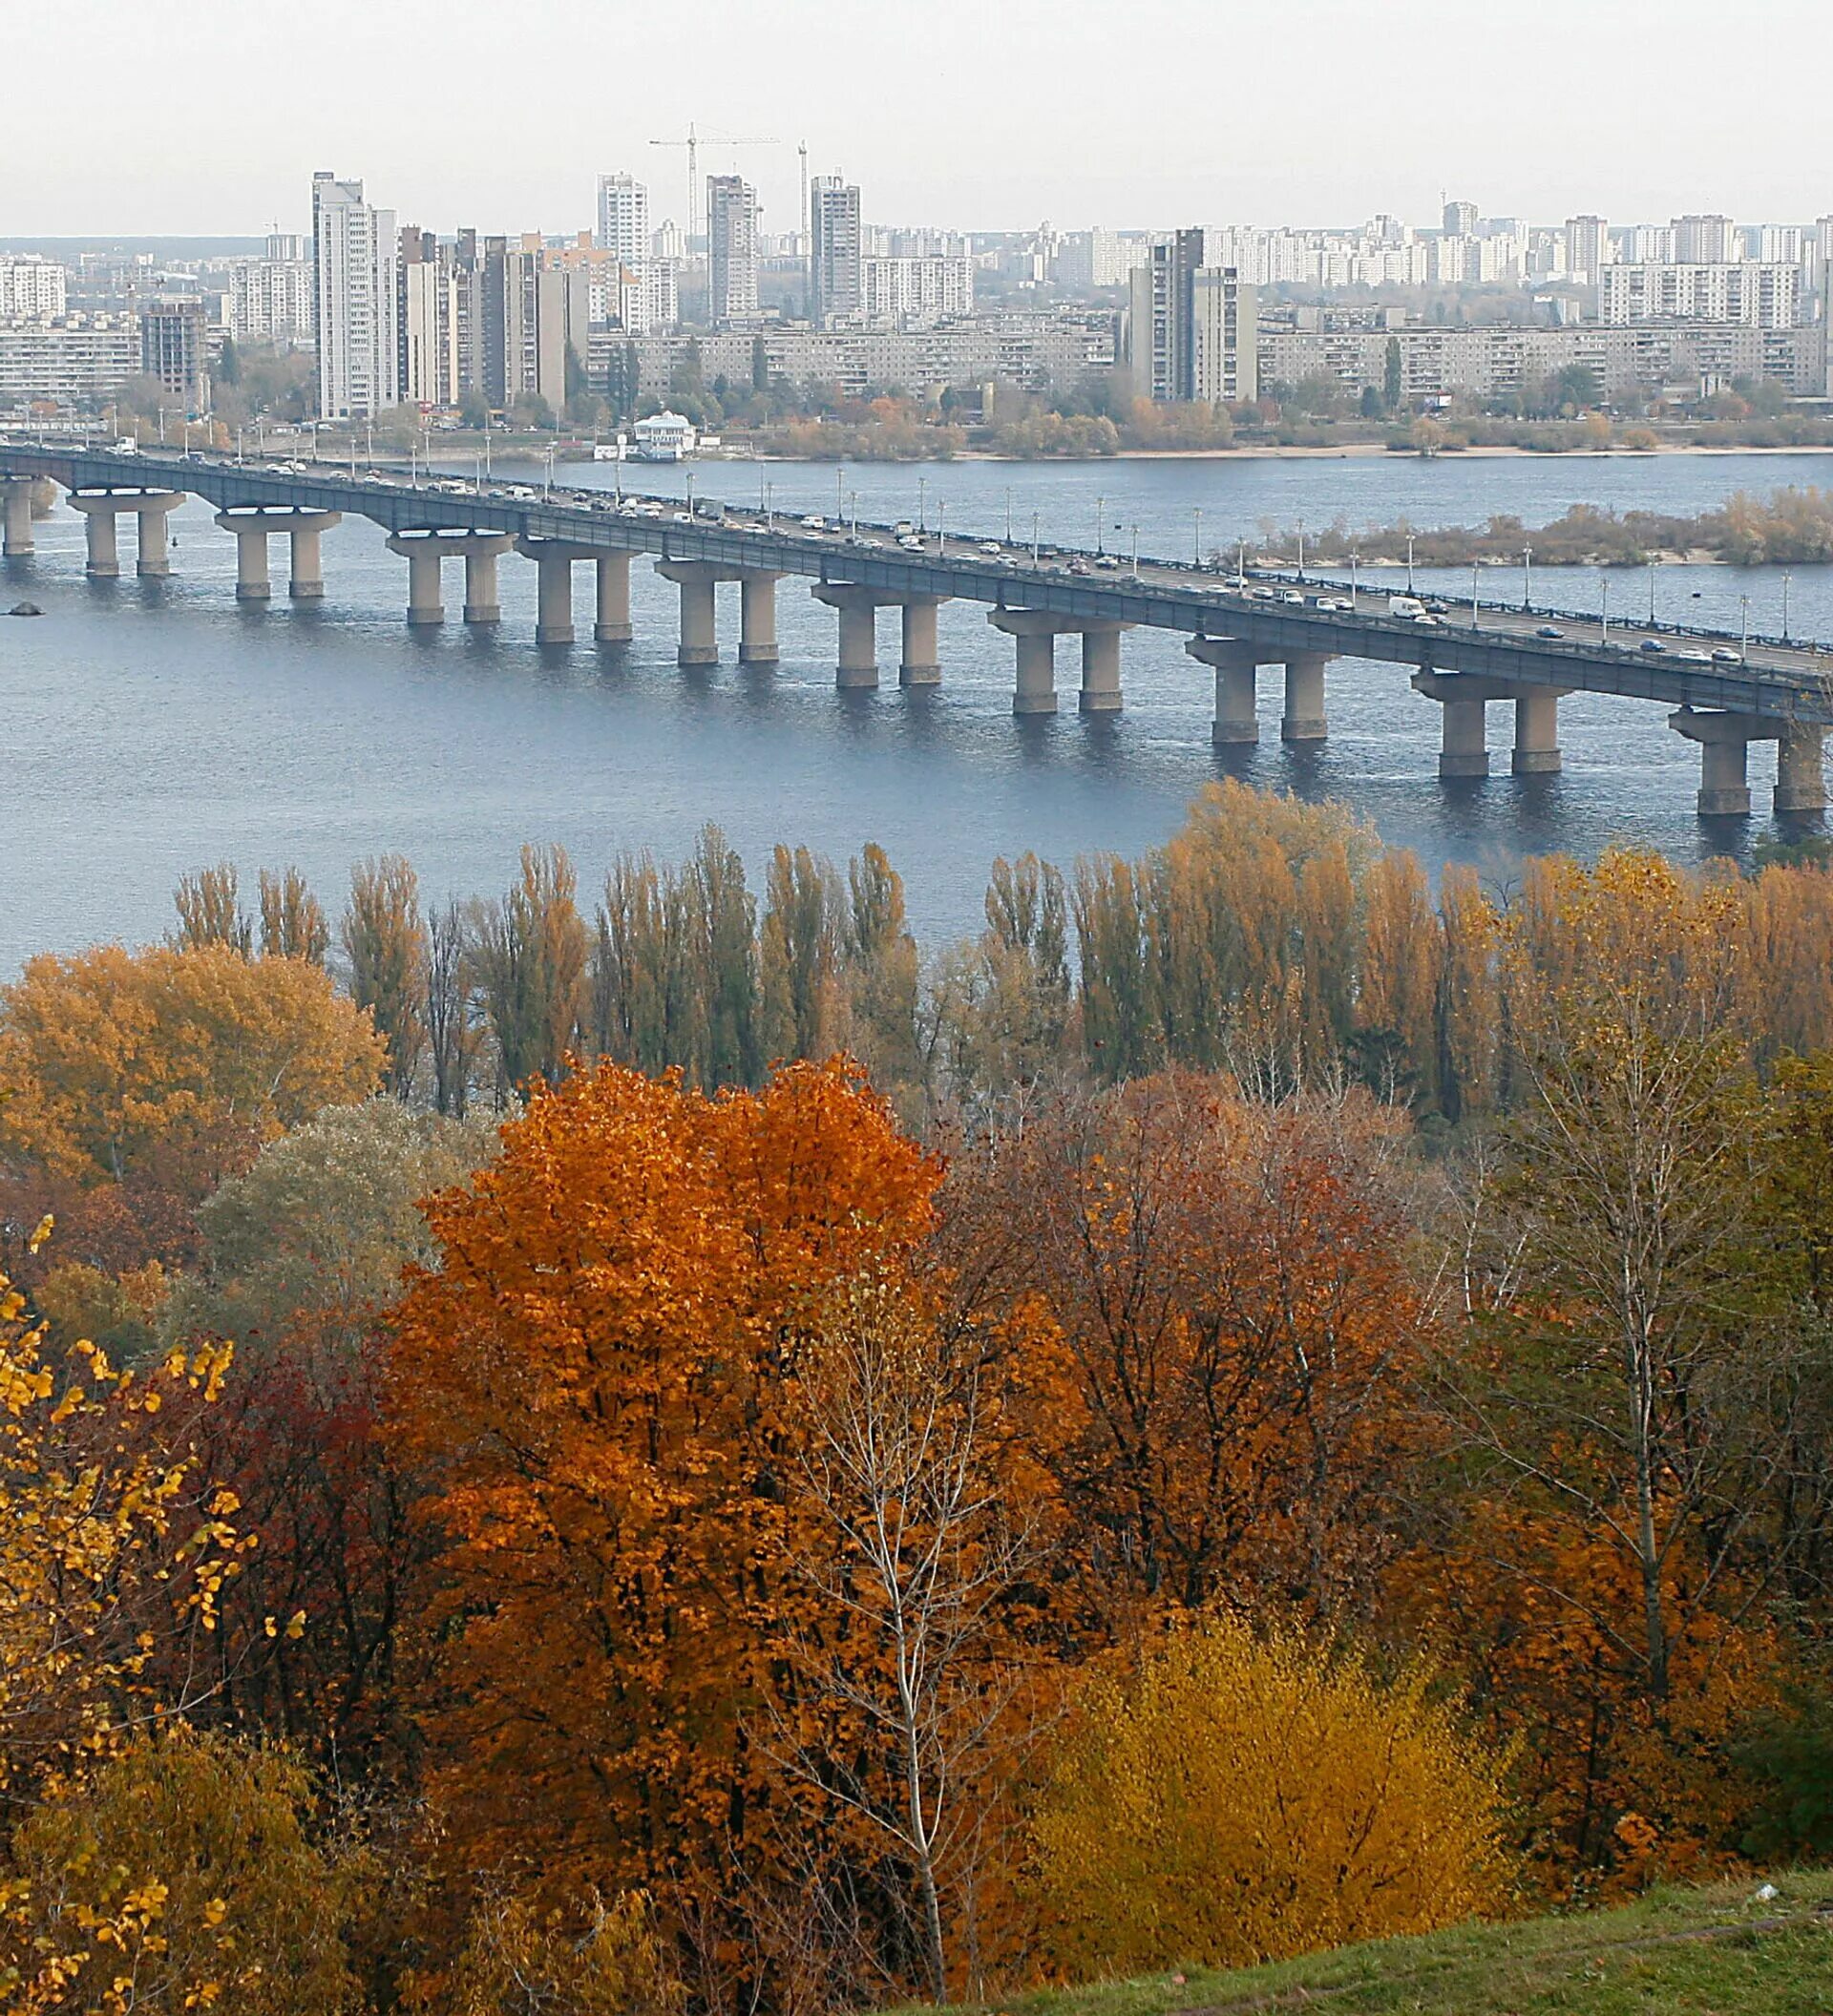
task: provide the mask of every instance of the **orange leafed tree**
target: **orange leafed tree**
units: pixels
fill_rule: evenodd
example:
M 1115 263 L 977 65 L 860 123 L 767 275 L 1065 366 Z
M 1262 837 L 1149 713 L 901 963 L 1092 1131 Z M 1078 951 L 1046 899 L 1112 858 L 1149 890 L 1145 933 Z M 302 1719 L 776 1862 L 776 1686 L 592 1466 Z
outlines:
M 0 994 L 0 1151 L 26 1156 L 54 1175 L 90 1183 L 124 1178 L 156 1155 L 167 1157 L 233 1139 L 259 1144 L 331 1103 L 358 1102 L 374 1090 L 386 1054 L 368 1015 L 337 993 L 327 974 L 302 958 L 249 959 L 218 943 L 187 949 L 103 946 L 74 956 L 40 956 L 29 961 L 20 979 Z
M 910 1251 L 928 1231 L 938 1171 L 843 1065 L 785 1067 L 762 1091 L 711 1098 L 610 1065 L 568 1080 L 506 1128 L 500 1161 L 431 1208 L 443 1266 L 415 1279 L 396 1320 L 392 1434 L 437 1480 L 430 1510 L 444 1543 L 429 1609 L 435 1676 L 427 1713 L 432 1790 L 461 1870 L 536 1862 L 548 1880 L 615 1886 L 651 1882 L 751 1838 L 769 1773 L 747 1733 L 746 1713 L 761 1700 L 770 1642 L 787 1626 L 785 1557 L 794 1551 L 779 1381 L 787 1337 L 831 1283 Z

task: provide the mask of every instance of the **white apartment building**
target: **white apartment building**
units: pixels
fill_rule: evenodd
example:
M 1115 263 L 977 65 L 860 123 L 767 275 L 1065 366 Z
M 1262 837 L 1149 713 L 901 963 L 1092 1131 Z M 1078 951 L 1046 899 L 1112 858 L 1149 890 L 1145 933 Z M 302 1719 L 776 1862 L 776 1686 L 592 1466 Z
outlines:
M 366 204 L 362 181 L 340 180 L 327 171 L 314 176 L 312 193 L 315 329 L 318 359 L 318 412 L 326 419 L 371 419 L 400 402 L 395 213 Z
M 308 255 L 239 260 L 230 267 L 224 296 L 225 324 L 231 336 L 239 343 L 250 340 L 268 342 L 284 348 L 310 345 L 314 329 L 313 267 Z M 292 245 L 303 242 L 294 237 Z
M 647 186 L 627 173 L 600 175 L 598 183 L 598 225 L 596 242 L 600 248 L 614 255 L 633 278 L 636 295 L 620 309 L 625 327 L 637 334 L 650 328 L 650 297 L 645 279 L 653 257 Z
M 1736 228 L 1729 217 L 1717 214 L 1691 214 L 1673 220 L 1673 261 L 1679 264 L 1724 264 L 1738 260 L 1741 247 L 1738 244 Z
M 0 318 L 59 318 L 65 314 L 67 302 L 67 269 L 35 254 L 0 257 Z
M 910 327 L 930 326 L 944 319 L 972 313 L 974 301 L 974 262 L 971 259 L 935 256 L 916 258 L 870 257 L 860 262 L 859 313 L 869 322 Z
M 1609 326 L 1665 320 L 1723 324 L 1739 322 L 1762 328 L 1790 328 L 1802 320 L 1802 272 L 1799 264 L 1777 262 L 1739 262 L 1727 263 L 1621 265 L 1605 269 L 1598 289 L 1598 320 Z
M 138 318 L 131 314 L 75 315 L 63 318 L 0 319 L 0 411 L 25 412 L 33 408 L 98 412 L 142 367 L 142 338 Z

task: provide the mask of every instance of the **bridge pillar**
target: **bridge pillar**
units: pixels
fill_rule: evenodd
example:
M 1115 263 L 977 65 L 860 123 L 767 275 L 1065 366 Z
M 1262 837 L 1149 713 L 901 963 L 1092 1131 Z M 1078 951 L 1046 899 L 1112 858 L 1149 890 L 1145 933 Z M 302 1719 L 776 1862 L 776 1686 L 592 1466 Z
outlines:
M 839 689 L 871 690 L 878 687 L 879 678 L 875 654 L 876 633 L 876 609 L 883 598 L 876 591 L 852 584 L 822 582 L 812 586 L 812 597 L 836 610 L 838 617 L 838 644 L 836 684 Z
M 1558 737 L 1558 704 L 1569 688 L 1523 685 L 1514 689 L 1515 735 L 1511 763 L 1513 775 L 1556 774 L 1563 765 Z
M 469 535 L 460 542 L 465 570 L 463 621 L 475 626 L 495 625 L 500 621 L 499 577 L 498 558 L 514 542 L 509 535 Z
M 1675 730 L 1701 746 L 1701 785 L 1696 800 L 1700 817 L 1747 816 L 1751 808 L 1747 764 L 1749 742 L 1779 736 L 1782 724 L 1742 714 L 1695 711 L 1683 708 L 1670 714 L 1669 723 Z
M 73 494 L 68 501 L 84 515 L 86 539 L 86 577 L 93 579 L 114 579 L 119 577 L 117 514 L 125 506 L 113 495 L 87 495 Z
M 907 597 L 901 603 L 901 642 L 899 683 L 904 688 L 939 683 L 941 677 L 938 634 L 938 613 L 942 597 Z
M 572 591 L 572 554 L 543 552 L 537 555 L 537 616 L 536 637 L 537 644 L 553 645 L 571 644 L 575 640 Z
M 1056 637 L 1066 629 L 1082 627 L 1073 620 L 1043 612 L 994 608 L 988 611 L 989 622 L 1016 638 L 1017 673 L 1013 710 L 1019 716 L 1056 714 L 1059 705 L 1054 684 Z
M 217 514 L 216 524 L 236 536 L 238 549 L 236 598 L 243 602 L 265 602 L 271 598 L 268 540 L 274 523 L 264 513 L 236 514 L 225 512 Z
M 1780 814 L 1816 813 L 1826 810 L 1827 801 L 1823 766 L 1824 728 L 1815 725 L 1797 725 L 1784 729 L 1779 739 L 1777 780 L 1773 809 Z
M 723 571 L 702 562 L 666 560 L 660 562 L 656 571 L 680 586 L 681 618 L 678 663 L 685 668 L 719 662 L 715 589 Z
M 1123 630 L 1131 626 L 1121 624 L 1103 624 L 1085 628 L 1082 633 L 1083 674 L 1078 709 L 1085 714 L 1117 712 L 1123 707 L 1120 638 Z
M 411 536 L 394 535 L 386 541 L 390 551 L 409 560 L 409 598 L 407 620 L 411 627 L 432 627 L 444 622 L 440 565 L 442 557 L 442 544 L 436 533 Z
M 1258 654 L 1255 647 L 1235 640 L 1201 638 L 1187 639 L 1185 648 L 1190 656 L 1214 668 L 1215 701 L 1212 744 L 1222 749 L 1256 746 L 1259 738 L 1256 705 Z
M 775 665 L 779 658 L 776 629 L 776 585 L 779 575 L 766 571 L 748 571 L 741 576 L 741 639 L 738 657 L 741 664 Z
M 627 642 L 633 635 L 630 612 L 630 554 L 600 554 L 596 555 L 596 601 L 595 640 L 600 642 Z
M 143 578 L 168 578 L 172 572 L 169 556 L 168 514 L 182 500 L 179 493 L 169 493 L 146 496 L 135 507 L 137 521 L 136 575 Z
M 4 517 L 4 556 L 11 557 L 30 556 L 34 552 L 33 505 L 36 479 L 31 478 L 0 480 L 0 509 Z
M 288 595 L 291 599 L 321 599 L 325 592 L 321 538 L 322 533 L 342 522 L 340 513 L 302 511 L 294 514 L 286 528 L 289 537 L 289 567 Z
M 1287 743 L 1305 743 L 1324 740 L 1327 736 L 1324 675 L 1330 653 L 1303 653 L 1291 655 L 1286 662 L 1285 695 L 1280 737 Z

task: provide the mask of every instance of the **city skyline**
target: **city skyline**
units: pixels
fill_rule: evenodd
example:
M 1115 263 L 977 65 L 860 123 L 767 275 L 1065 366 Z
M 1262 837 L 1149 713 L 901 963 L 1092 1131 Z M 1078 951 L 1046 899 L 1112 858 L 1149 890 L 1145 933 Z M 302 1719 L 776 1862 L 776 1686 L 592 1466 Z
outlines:
M 877 217 L 986 230 L 1092 222 L 1137 229 L 1175 217 L 1339 223 L 1382 208 L 1418 220 L 1436 216 L 1442 194 L 1474 201 L 1485 214 L 1637 216 L 1722 207 L 1748 216 L 1815 216 L 1828 206 L 1814 156 L 1816 55 L 1833 52 L 1833 29 L 1802 0 L 1769 0 L 1746 33 L 1792 55 L 1765 70 L 1761 93 L 1727 92 L 1728 68 L 1700 54 L 1722 38 L 1723 14 L 1691 0 L 1662 9 L 1549 0 L 1525 47 L 1514 15 L 1408 0 L 1372 19 L 1336 0 L 1296 0 L 1275 42 L 1191 0 L 1149 0 L 1129 10 L 1124 52 L 1107 10 L 1050 9 L 1023 0 L 992 15 L 945 0 L 925 10 L 914 72 L 911 16 L 815 0 L 788 0 L 767 39 L 729 0 L 708 0 L 689 25 L 615 6 L 586 17 L 557 0 L 532 0 L 517 14 L 516 48 L 565 58 L 506 66 L 496 13 L 404 0 L 382 14 L 336 0 L 315 10 L 313 47 L 339 51 L 337 70 L 297 58 L 297 15 L 262 4 L 230 18 L 182 0 L 151 18 L 116 0 L 76 0 L 16 36 L 40 74 L 81 76 L 86 116 L 84 149 L 73 152 L 63 93 L 22 93 L 0 143 L 0 229 L 14 237 L 299 230 L 301 170 L 355 159 L 403 215 L 450 207 L 520 217 L 547 231 L 568 228 L 586 212 L 597 175 L 615 162 L 650 182 L 654 217 L 687 220 L 684 153 L 648 144 L 687 130 L 775 136 L 775 146 L 701 146 L 701 174 L 740 173 L 758 189 L 765 232 L 792 230 L 799 208 L 798 141 L 808 141 L 811 167 L 874 189 Z M 180 49 L 189 101 L 209 107 L 193 145 L 147 152 L 145 90 Z M 900 101 L 859 83 L 890 75 L 911 79 Z

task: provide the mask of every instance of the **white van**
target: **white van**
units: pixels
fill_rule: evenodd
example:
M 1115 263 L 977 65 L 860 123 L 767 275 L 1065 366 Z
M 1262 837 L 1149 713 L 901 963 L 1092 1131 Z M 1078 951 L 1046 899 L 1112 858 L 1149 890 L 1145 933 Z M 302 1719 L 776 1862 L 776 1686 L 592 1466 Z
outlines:
M 1426 614 L 1424 603 L 1416 597 L 1401 595 L 1389 595 L 1386 613 L 1395 618 L 1417 619 Z

